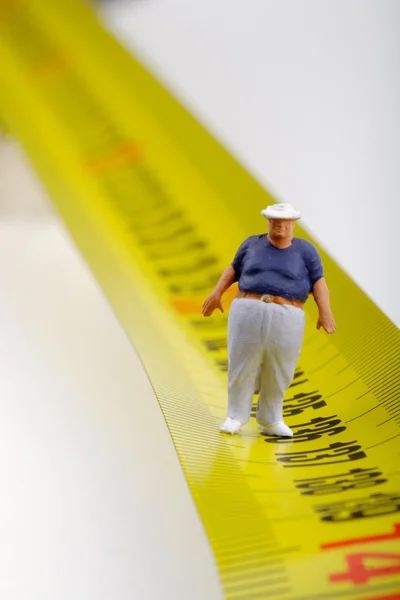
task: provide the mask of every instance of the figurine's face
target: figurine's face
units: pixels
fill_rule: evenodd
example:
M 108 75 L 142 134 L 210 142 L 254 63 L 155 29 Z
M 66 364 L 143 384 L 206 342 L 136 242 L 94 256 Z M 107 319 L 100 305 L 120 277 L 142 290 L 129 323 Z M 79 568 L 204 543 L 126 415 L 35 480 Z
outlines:
M 269 235 L 277 239 L 280 238 L 285 238 L 292 237 L 293 232 L 295 224 L 295 220 L 281 219 L 269 219 Z

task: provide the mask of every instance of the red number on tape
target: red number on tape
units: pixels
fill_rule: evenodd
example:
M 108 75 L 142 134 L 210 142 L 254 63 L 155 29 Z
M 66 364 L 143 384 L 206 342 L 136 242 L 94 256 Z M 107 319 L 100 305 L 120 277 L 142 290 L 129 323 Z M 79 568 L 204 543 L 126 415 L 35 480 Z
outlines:
M 375 542 L 388 540 L 395 539 L 400 539 L 400 523 L 394 523 L 394 532 L 386 534 L 378 534 L 361 538 L 351 538 L 351 539 L 323 544 L 321 545 L 321 549 L 323 550 L 361 543 Z
M 357 600 L 400 600 L 400 591 L 399 593 L 391 594 L 389 595 L 369 597 L 368 598 L 364 597 Z
M 351 581 L 356 584 L 366 584 L 371 578 L 389 575 L 400 574 L 400 554 L 386 553 L 359 553 L 346 556 L 348 571 L 341 573 L 336 573 L 329 576 L 331 582 Z M 395 561 L 398 563 L 386 566 L 374 567 L 365 567 L 363 562 L 367 559 L 376 559 L 390 561 Z

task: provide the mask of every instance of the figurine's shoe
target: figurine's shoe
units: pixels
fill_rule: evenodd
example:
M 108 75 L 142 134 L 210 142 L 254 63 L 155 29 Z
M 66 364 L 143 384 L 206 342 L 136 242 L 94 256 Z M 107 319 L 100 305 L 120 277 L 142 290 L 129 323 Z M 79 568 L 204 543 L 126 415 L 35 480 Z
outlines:
M 282 437 L 293 437 L 293 431 L 282 421 L 278 421 L 268 425 L 261 426 L 260 428 L 261 432 L 268 435 L 272 435 Z
M 235 434 L 239 432 L 241 428 L 242 424 L 239 420 L 233 419 L 232 419 L 228 417 L 225 421 L 220 427 L 220 431 L 224 433 Z

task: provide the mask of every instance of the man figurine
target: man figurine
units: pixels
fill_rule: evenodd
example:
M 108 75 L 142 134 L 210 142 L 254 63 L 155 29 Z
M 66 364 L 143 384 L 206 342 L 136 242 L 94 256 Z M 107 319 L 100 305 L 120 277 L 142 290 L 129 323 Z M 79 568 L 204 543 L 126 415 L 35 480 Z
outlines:
M 239 291 L 231 306 L 228 321 L 228 415 L 220 430 L 226 433 L 235 434 L 249 421 L 254 393 L 259 393 L 256 418 L 262 432 L 266 434 L 292 438 L 294 432 L 283 422 L 283 401 L 285 393 L 291 383 L 302 347 L 305 324 L 304 304 L 311 292 L 320 311 L 316 328 L 322 328 L 329 334 L 333 333 L 336 327 L 329 300 L 329 291 L 325 282 L 322 262 L 316 247 L 305 240 L 293 236 L 295 221 L 302 217 L 289 203 L 271 205 L 261 212 L 269 221 L 268 234 L 250 236 L 240 246 L 231 265 L 225 270 L 213 291 L 204 302 L 202 313 L 204 317 L 210 317 L 215 309 L 223 310 L 221 302 L 222 295 L 234 282 L 238 282 Z

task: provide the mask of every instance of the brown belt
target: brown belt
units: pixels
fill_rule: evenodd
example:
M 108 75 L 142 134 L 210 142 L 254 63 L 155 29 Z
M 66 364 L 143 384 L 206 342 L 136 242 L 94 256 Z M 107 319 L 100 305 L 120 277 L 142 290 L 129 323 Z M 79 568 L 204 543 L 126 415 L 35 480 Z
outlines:
M 243 292 L 239 291 L 236 297 L 238 298 L 243 298 L 256 299 L 268 303 L 283 304 L 287 304 L 303 309 L 304 307 L 304 303 L 298 300 L 291 300 L 286 298 L 264 294 L 259 294 L 247 292 Z

